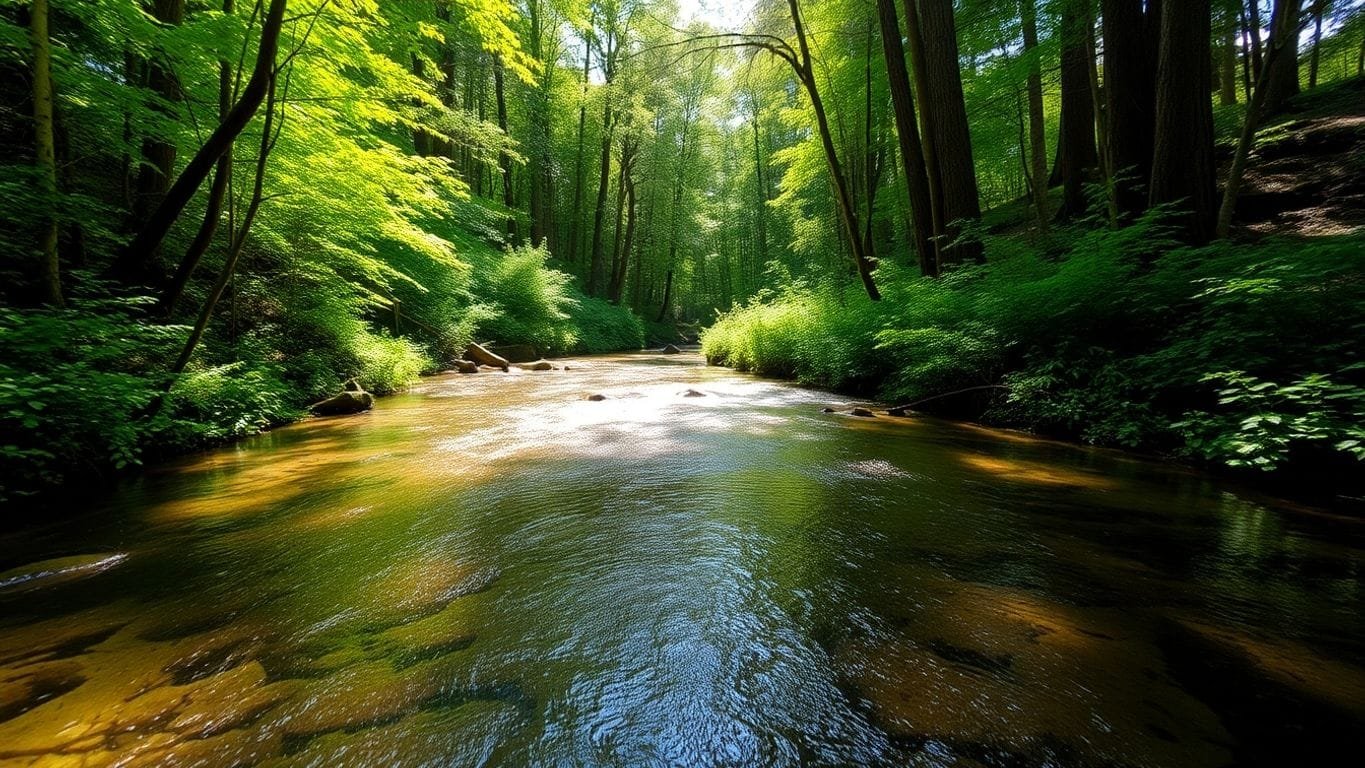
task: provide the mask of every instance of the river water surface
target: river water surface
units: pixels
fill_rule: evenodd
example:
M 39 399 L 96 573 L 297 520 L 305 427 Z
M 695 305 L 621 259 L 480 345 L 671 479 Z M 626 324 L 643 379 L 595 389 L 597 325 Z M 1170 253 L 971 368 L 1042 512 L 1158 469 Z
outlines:
M 697 356 L 644 354 L 569 360 L 569 371 L 436 377 L 360 416 L 312 420 L 152 471 L 75 517 L 0 538 L 0 765 L 616 766 L 865 765 L 966 766 L 1176 766 L 1357 764 L 1365 731 L 1365 526 L 1347 517 L 1275 505 L 1189 472 L 1098 451 L 920 418 L 859 418 L 819 412 L 838 397 L 705 366 Z

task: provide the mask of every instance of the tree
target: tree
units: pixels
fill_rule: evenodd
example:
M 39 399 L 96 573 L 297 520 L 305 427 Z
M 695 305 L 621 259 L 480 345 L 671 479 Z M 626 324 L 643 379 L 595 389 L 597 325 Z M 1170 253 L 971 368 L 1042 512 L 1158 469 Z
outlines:
M 1104 83 L 1109 160 L 1108 166 L 1113 174 L 1115 205 L 1121 216 L 1132 216 L 1145 209 L 1151 172 L 1156 116 L 1156 46 L 1159 4 L 1149 2 L 1149 8 L 1144 12 L 1142 0 L 1102 0 L 1102 30 L 1104 41 Z
M 1213 233 L 1217 209 L 1215 186 L 1212 107 L 1207 87 L 1211 68 L 1211 0 L 1183 0 L 1163 3 L 1157 77 L 1157 107 L 1150 198 L 1151 206 L 1169 204 L 1180 212 L 1180 225 L 1187 239 L 1196 243 L 1207 241 Z
M 132 221 L 135 226 L 141 226 L 169 189 L 176 157 L 176 145 L 173 139 L 153 133 L 142 140 L 143 163 L 139 167 L 136 175 Z M 163 50 L 146 62 L 138 62 L 140 69 L 145 68 L 147 86 L 159 100 L 155 105 L 155 111 L 165 114 L 169 112 L 169 106 L 182 100 L 180 83 L 168 54 Z M 171 27 L 179 26 L 184 20 L 185 7 L 184 0 L 153 0 L 152 15 L 161 24 Z M 148 258 L 154 258 L 155 250 Z
M 894 0 L 877 0 L 878 17 L 901 158 L 907 184 L 910 204 L 912 239 L 921 273 L 925 275 L 937 275 L 937 259 L 932 240 L 934 235 L 929 184 L 898 20 Z
M 1088 41 L 1092 33 L 1085 0 L 1065 0 L 1062 9 L 1060 33 L 1061 41 L 1061 108 L 1057 162 L 1063 188 L 1063 201 L 1058 217 L 1069 218 L 1083 214 L 1086 208 L 1084 189 L 1086 174 L 1098 165 L 1095 130 L 1095 113 L 1089 74 L 1090 58 Z
M 912 49 L 918 48 L 923 55 L 911 57 L 923 61 L 923 78 L 926 93 L 922 102 L 930 123 L 926 133 L 932 133 L 937 163 L 937 186 L 943 209 L 940 260 L 940 266 L 970 260 L 980 260 L 983 252 L 978 242 L 959 242 L 962 222 L 980 219 L 980 203 L 958 58 L 957 34 L 952 0 L 918 0 L 918 24 L 908 21 Z M 916 18 L 913 2 L 907 1 L 907 20 Z
M 1293 29 L 1296 33 L 1287 40 L 1271 71 L 1264 109 L 1270 114 L 1280 111 L 1287 100 L 1300 92 L 1297 30 L 1304 0 L 1275 0 L 1270 25 L 1271 30 L 1284 29 Z
M 1027 80 L 1029 136 L 1030 188 L 1034 201 L 1039 231 L 1045 234 L 1048 229 L 1049 207 L 1047 178 L 1048 174 L 1046 152 L 1045 118 L 1043 102 L 1042 69 L 1038 48 L 1037 15 L 1035 0 L 1020 0 L 1020 14 L 1023 38 L 1024 54 L 1028 59 L 1028 76 Z
M 143 227 L 122 252 L 114 266 L 115 272 L 127 279 L 141 278 L 148 259 L 162 241 L 220 157 L 231 148 L 236 138 L 246 127 L 266 97 L 274 77 L 274 66 L 287 0 L 271 0 L 263 24 L 257 57 L 252 74 L 237 102 L 183 170 Z
M 33 81 L 33 109 L 37 174 L 44 207 L 51 212 L 56 203 L 57 187 L 54 129 L 54 98 L 51 68 L 51 43 L 49 33 L 49 5 L 47 0 L 33 0 L 30 12 L 30 39 L 33 57 L 32 77 Z M 58 249 L 58 222 L 54 213 L 49 213 L 41 224 L 39 241 L 41 301 L 53 307 L 63 307 Z

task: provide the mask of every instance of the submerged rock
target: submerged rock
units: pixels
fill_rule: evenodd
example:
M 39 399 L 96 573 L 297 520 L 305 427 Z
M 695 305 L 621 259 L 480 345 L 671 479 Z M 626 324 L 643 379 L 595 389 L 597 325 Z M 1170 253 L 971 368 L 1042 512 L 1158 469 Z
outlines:
M 608 398 L 602 394 L 591 394 L 586 397 L 586 400 L 591 401 L 598 402 L 606 400 Z
M 869 409 L 860 407 L 855 407 L 850 411 L 850 415 L 857 417 L 868 418 L 874 418 L 875 414 Z
M 529 371 L 546 371 L 553 370 L 554 366 L 550 362 L 543 360 L 539 360 L 537 361 L 518 365 L 521 369 Z
M 333 397 L 314 404 L 310 410 L 317 415 L 342 415 L 358 413 L 371 409 L 373 405 L 373 396 L 368 392 L 347 390 Z
M 835 409 L 828 407 L 823 407 L 820 412 L 823 414 L 827 414 L 836 413 Z
M 459 360 L 455 362 L 455 369 L 458 373 L 465 374 L 474 374 L 479 372 L 479 365 L 471 360 Z
M 664 354 L 678 354 L 682 351 L 676 346 L 672 344 L 668 344 L 662 348 L 661 352 Z
M 887 415 L 895 417 L 905 417 L 909 415 L 909 410 L 905 407 L 894 407 L 887 410 Z
M 689 389 L 682 393 L 683 397 L 691 398 L 700 397 L 706 397 L 705 393 L 698 391 L 694 389 Z
M 507 359 L 476 343 L 470 343 L 465 349 L 465 358 L 481 365 L 497 368 L 507 372 L 510 364 Z

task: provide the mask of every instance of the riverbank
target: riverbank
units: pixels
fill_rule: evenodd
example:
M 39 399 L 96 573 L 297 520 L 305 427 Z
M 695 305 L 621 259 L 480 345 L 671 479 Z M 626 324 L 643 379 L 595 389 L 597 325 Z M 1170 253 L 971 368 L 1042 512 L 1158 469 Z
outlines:
M 568 276 L 544 268 L 542 255 L 531 255 L 508 281 L 491 281 L 488 294 L 507 303 L 479 306 L 447 321 L 440 332 L 407 319 L 404 337 L 368 324 L 343 305 L 331 316 L 293 308 L 229 325 L 169 388 L 167 368 L 188 329 L 148 314 L 145 301 L 94 296 L 74 299 L 67 308 L 24 310 L 0 307 L 0 450 L 0 515 L 19 519 L 71 504 L 92 490 L 101 491 L 145 465 L 208 449 L 306 417 L 310 405 L 337 394 L 348 379 L 379 397 L 403 390 L 425 375 L 448 368 L 474 337 L 528 346 L 547 354 L 598 353 L 643 347 L 645 324 L 630 309 L 583 296 L 570 286 Z M 548 284 L 529 290 L 535 280 Z
M 1061 252 L 997 243 L 989 264 L 964 268 L 941 280 L 915 279 L 884 264 L 886 299 L 878 304 L 859 299 L 852 290 L 804 288 L 729 311 L 703 334 L 703 352 L 712 363 L 905 404 L 964 389 L 969 392 L 925 404 L 932 413 L 1220 468 L 1276 485 L 1284 477 L 1310 491 L 1357 497 L 1365 448 L 1365 374 L 1355 341 L 1365 326 L 1365 282 L 1360 279 L 1361 234 L 1272 239 L 1189 248 L 1168 241 L 1158 220 L 1121 229 L 1074 232 Z

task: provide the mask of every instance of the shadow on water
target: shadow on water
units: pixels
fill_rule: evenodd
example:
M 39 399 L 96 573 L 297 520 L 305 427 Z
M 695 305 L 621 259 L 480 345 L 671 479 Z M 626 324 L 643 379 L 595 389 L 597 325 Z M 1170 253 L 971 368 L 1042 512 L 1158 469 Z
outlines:
M 357 418 L 316 419 L 156 469 L 76 518 L 0 538 L 0 636 L 0 764 L 165 765 L 857 765 L 1152 766 L 1325 763 L 1365 734 L 1365 524 L 1286 509 L 1191 473 L 1109 453 L 926 419 L 858 419 L 819 412 L 831 395 L 705 367 L 697 357 L 640 354 L 569 360 L 569 371 L 437 377 Z

